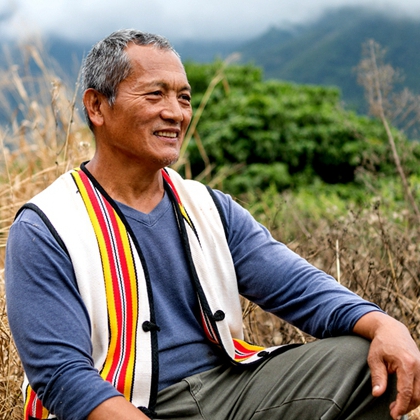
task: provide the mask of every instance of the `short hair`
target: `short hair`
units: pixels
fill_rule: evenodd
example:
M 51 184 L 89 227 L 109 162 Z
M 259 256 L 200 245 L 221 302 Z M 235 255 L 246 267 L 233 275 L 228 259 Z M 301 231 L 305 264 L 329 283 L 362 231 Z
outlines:
M 120 83 L 130 75 L 132 69 L 130 61 L 126 52 L 126 48 L 130 42 L 140 46 L 152 46 L 164 50 L 173 51 L 179 58 L 179 55 L 172 46 L 167 39 L 159 35 L 152 34 L 131 29 L 124 29 L 113 32 L 107 37 L 95 44 L 84 60 L 81 71 L 82 79 L 82 93 L 91 87 L 105 96 L 111 106 L 115 103 L 118 87 Z M 83 109 L 89 127 L 92 131 L 93 127 L 84 104 Z

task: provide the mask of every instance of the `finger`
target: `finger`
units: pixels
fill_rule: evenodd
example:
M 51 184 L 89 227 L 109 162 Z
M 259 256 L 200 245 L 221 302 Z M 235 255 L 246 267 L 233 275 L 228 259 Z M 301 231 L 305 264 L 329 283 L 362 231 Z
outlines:
M 411 395 L 411 399 L 409 403 L 408 407 L 405 412 L 409 412 L 414 409 L 420 405 L 420 368 L 417 372 L 416 374 L 416 369 L 409 370 L 412 374 L 413 385 Z M 392 413 L 393 407 L 391 403 L 390 409 Z M 396 405 L 396 401 L 392 404 Z
M 418 375 L 416 376 L 415 374 L 413 393 L 412 403 L 410 409 L 411 411 L 420 405 L 420 368 L 418 371 Z
M 382 360 L 369 354 L 368 363 L 371 371 L 372 387 L 372 394 L 374 397 L 378 397 L 384 393 L 387 387 L 388 381 L 388 373 L 386 365 L 382 361 Z
M 393 418 L 397 418 L 407 413 L 412 405 L 413 394 L 414 390 L 414 378 L 412 374 L 408 372 L 405 372 L 399 375 L 397 370 L 397 398 L 396 396 L 395 404 L 391 404 L 391 409 L 390 413 Z

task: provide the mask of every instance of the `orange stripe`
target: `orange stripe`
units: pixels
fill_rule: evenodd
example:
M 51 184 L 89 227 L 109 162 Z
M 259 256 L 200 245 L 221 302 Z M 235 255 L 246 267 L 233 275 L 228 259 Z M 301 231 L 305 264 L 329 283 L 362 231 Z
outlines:
M 244 361 L 261 351 L 264 350 L 264 347 L 253 345 L 246 342 L 242 340 L 237 339 L 233 339 L 233 341 L 235 349 L 235 356 L 234 360 L 239 362 Z
M 29 417 L 35 418 L 40 420 L 48 418 L 49 412 L 42 404 L 38 398 L 35 392 L 28 384 L 26 391 L 24 409 L 24 420 L 29 420 Z
M 127 399 L 131 401 L 131 396 L 134 377 L 134 370 L 136 347 L 136 334 L 138 323 L 138 299 L 137 280 L 133 256 L 128 234 L 123 223 L 115 211 L 102 195 L 98 198 L 99 193 L 93 186 L 86 175 L 81 171 L 76 171 L 73 175 L 85 205 L 97 239 L 102 262 L 106 293 L 110 333 L 108 353 L 101 372 L 101 376 L 113 384 Z

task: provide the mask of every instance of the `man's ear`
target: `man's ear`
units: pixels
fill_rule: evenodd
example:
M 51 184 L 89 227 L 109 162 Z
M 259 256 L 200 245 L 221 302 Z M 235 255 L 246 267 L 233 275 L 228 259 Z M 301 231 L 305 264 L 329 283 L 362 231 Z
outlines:
M 88 88 L 84 93 L 83 98 L 83 102 L 87 112 L 90 120 L 94 126 L 99 126 L 103 125 L 104 117 L 102 111 L 103 107 L 106 106 L 107 102 L 106 98 L 101 94 L 93 88 Z

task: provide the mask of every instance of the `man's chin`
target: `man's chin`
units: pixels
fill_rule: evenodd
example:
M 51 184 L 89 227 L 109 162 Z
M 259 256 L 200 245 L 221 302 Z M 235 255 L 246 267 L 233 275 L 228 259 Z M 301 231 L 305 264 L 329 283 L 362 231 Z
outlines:
M 161 160 L 161 164 L 163 167 L 167 167 L 173 165 L 178 162 L 179 158 L 179 155 L 175 155 L 177 156 L 168 157 Z

